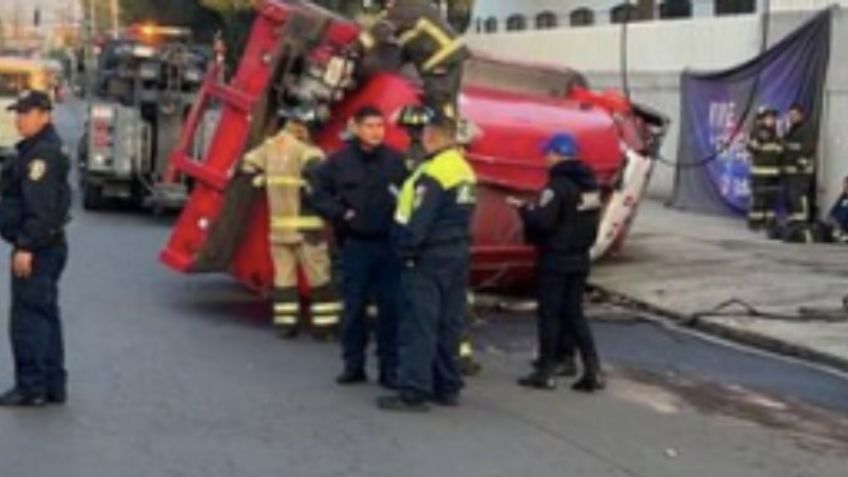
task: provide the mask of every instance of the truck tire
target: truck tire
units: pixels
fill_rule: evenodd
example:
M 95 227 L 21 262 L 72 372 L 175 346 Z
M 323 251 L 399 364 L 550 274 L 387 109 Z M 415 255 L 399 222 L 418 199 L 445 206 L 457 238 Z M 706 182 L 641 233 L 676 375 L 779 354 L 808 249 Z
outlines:
M 99 187 L 88 185 L 83 186 L 83 209 L 93 211 L 102 209 L 103 203 L 102 191 Z

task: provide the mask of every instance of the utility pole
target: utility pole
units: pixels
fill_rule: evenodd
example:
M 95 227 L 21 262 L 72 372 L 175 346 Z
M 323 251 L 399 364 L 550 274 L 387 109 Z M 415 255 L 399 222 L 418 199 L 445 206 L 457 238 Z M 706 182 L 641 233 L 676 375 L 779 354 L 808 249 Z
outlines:
M 111 0 L 110 5 L 111 9 L 112 29 L 112 34 L 113 38 L 117 38 L 119 30 L 119 23 L 120 9 L 118 0 Z
M 90 39 L 93 40 L 94 34 L 96 31 L 97 26 L 96 13 L 96 9 L 95 0 L 88 0 L 89 14 L 89 23 Z

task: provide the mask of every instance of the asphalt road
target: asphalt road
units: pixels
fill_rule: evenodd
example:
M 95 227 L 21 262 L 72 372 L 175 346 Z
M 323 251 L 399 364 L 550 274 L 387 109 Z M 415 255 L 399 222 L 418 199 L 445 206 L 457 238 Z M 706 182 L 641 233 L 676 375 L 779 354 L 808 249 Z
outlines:
M 182 277 L 157 264 L 157 253 L 169 234 L 169 220 L 126 211 L 87 213 L 77 210 L 70 230 L 71 260 L 62 286 L 72 398 L 66 408 L 0 411 L 0 477 L 129 477 L 404 476 L 558 476 L 732 477 L 845 476 L 848 453 L 848 379 L 813 367 L 638 322 L 605 322 L 597 325 L 602 350 L 611 368 L 611 388 L 597 396 L 581 396 L 564 389 L 549 393 L 527 391 L 513 384 L 532 354 L 532 322 L 522 316 L 487 316 L 490 322 L 476 330 L 486 372 L 470 382 L 461 408 L 436 410 L 428 415 L 396 415 L 377 412 L 372 402 L 381 393 L 374 385 L 342 390 L 332 382 L 340 366 L 337 345 L 310 341 L 279 342 L 268 329 L 262 304 L 224 277 Z M 57 121 L 68 139 L 78 136 L 80 112 L 71 105 L 58 110 Z M 11 366 L 7 342 L 0 342 L 0 384 L 11 384 Z M 621 311 L 596 308 L 592 313 L 605 318 L 631 318 Z M 8 289 L 8 277 L 1 275 L 0 291 Z M 0 306 L 8 305 L 8 296 L 0 292 Z

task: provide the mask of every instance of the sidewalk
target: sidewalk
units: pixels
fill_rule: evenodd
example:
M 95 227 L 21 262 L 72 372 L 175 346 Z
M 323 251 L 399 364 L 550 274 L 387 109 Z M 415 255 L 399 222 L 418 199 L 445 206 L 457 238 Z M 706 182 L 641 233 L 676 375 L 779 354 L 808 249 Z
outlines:
M 591 283 L 607 292 L 627 298 L 681 321 L 689 322 L 694 314 L 710 310 L 729 299 L 737 298 L 764 312 L 796 316 L 800 307 L 837 309 L 848 292 L 848 247 L 827 244 L 805 245 L 776 242 L 749 231 L 741 220 L 688 213 L 668 208 L 655 201 L 646 201 L 642 206 L 632 232 L 620 254 L 605 260 L 594 269 Z M 739 307 L 732 307 L 740 313 L 734 316 L 699 318 L 693 325 L 711 332 L 778 352 L 797 356 L 848 370 L 848 322 L 800 321 L 748 317 Z

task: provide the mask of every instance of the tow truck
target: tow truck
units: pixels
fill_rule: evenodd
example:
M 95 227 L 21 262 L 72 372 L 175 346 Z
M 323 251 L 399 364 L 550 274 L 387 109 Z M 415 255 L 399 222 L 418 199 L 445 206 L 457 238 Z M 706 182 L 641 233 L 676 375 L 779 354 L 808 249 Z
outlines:
M 184 180 L 165 183 L 163 179 L 168 157 L 178 138 L 181 125 L 202 83 L 210 57 L 209 49 L 190 43 L 190 32 L 186 29 L 153 25 L 137 25 L 127 29 L 120 37 L 106 41 L 100 49 L 94 83 L 87 101 L 85 129 L 78 147 L 78 164 L 83 207 L 90 210 L 100 209 L 111 200 L 120 199 L 136 205 L 162 210 L 181 207 L 188 196 L 189 182 Z

